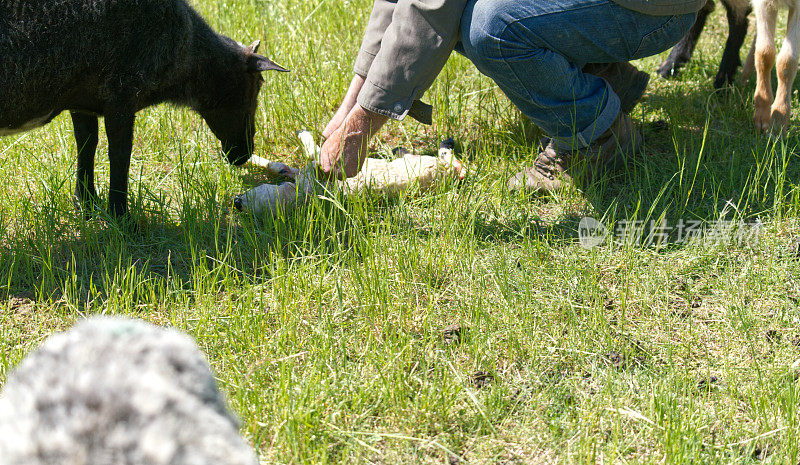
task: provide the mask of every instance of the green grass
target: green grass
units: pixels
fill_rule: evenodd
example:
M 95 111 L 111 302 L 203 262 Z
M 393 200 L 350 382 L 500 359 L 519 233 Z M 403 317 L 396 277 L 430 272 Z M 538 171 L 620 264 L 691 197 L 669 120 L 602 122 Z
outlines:
M 232 196 L 266 180 L 261 172 L 230 168 L 218 154 L 218 144 L 199 115 L 162 105 L 139 113 L 131 174 L 132 213 L 143 226 L 140 234 L 124 234 L 102 216 L 86 221 L 71 205 L 76 159 L 71 125 L 65 113 L 44 129 L 0 140 L 0 176 L 7 181 L 0 198 L 0 385 L 20 359 L 48 336 L 91 314 L 122 314 L 180 328 L 193 336 L 207 355 L 232 406 L 243 420 L 242 432 L 266 463 L 795 463 L 800 462 L 800 372 L 790 366 L 800 358 L 800 263 L 796 240 L 800 232 L 800 166 L 797 129 L 778 142 L 756 135 L 751 125 L 752 84 L 726 97 L 714 93 L 711 85 L 727 30 L 720 10 L 712 18 L 693 59 L 680 79 L 668 82 L 654 76 L 646 99 L 634 112 L 646 135 L 646 149 L 619 171 L 552 198 L 506 193 L 507 177 L 533 160 L 536 137 L 526 137 L 521 118 L 495 86 L 462 58 L 454 56 L 425 98 L 436 106 L 434 127 L 408 122 L 390 124 L 373 147 L 379 152 L 398 144 L 432 153 L 443 136 L 455 136 L 475 173 L 466 180 L 388 200 L 377 196 L 319 201 L 284 219 L 257 221 L 228 210 Z M 265 158 L 301 163 L 298 129 L 321 130 L 343 95 L 371 4 L 367 0 L 332 2 L 241 0 L 195 0 L 214 28 L 245 43 L 260 37 L 264 53 L 294 73 L 267 75 L 258 114 L 257 153 Z M 764 231 L 753 243 L 694 241 L 647 246 L 617 242 L 586 250 L 578 242 L 578 221 L 590 214 L 611 230 L 632 221 L 763 221 Z M 106 144 L 101 136 L 97 179 L 107 187 Z M 637 63 L 652 74 L 664 55 Z

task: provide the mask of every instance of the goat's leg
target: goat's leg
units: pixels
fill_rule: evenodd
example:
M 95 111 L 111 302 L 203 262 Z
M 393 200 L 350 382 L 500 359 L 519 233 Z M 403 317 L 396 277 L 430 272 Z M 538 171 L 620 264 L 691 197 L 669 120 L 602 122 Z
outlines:
M 748 16 L 750 12 L 750 7 L 743 11 L 733 8 L 725 2 L 727 16 L 729 27 L 729 34 L 720 64 L 718 73 L 714 82 L 714 88 L 719 89 L 733 83 L 735 74 L 737 69 L 741 63 L 740 58 L 740 51 L 746 36 L 749 23 Z
M 771 108 L 772 125 L 783 133 L 789 125 L 791 114 L 791 99 L 793 83 L 797 73 L 798 63 L 798 45 L 800 45 L 800 16 L 794 8 L 790 8 L 787 23 L 787 32 L 777 59 L 777 68 L 778 85 L 775 100 Z
M 745 85 L 747 84 L 755 69 L 754 58 L 757 39 L 757 32 L 753 38 L 747 57 L 743 66 L 742 72 L 740 76 L 740 84 Z
M 130 163 L 133 138 L 134 112 L 115 111 L 106 114 L 105 123 L 109 146 L 110 178 L 108 208 L 111 215 L 117 218 L 126 217 L 128 210 L 127 200 L 128 188 L 128 178 Z
M 777 10 L 763 1 L 754 2 L 757 26 L 757 34 L 755 50 L 755 66 L 757 79 L 754 100 L 754 122 L 758 130 L 762 132 L 769 132 L 771 125 L 771 106 L 774 98 L 771 81 L 771 71 L 774 65 L 776 52 L 774 41 L 774 35 L 776 23 Z
M 77 146 L 77 177 L 74 195 L 78 207 L 87 212 L 97 200 L 97 195 L 94 180 L 94 164 L 96 149 L 98 142 L 98 120 L 96 116 L 84 114 L 77 112 L 70 112 L 74 129 L 74 134 Z
M 705 26 L 708 15 L 713 11 L 714 7 L 713 0 L 709 0 L 699 12 L 693 25 L 685 36 L 674 46 L 667 59 L 662 63 L 657 72 L 661 77 L 666 78 L 677 76 L 684 64 L 690 60 L 697 43 L 700 35 Z

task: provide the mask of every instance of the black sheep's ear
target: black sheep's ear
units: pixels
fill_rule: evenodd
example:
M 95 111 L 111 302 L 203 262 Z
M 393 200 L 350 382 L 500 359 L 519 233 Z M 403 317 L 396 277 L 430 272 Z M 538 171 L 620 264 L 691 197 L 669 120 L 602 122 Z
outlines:
M 252 53 L 256 53 L 260 45 L 260 40 L 255 40 L 248 48 L 247 46 L 247 50 Z
M 280 66 L 263 56 L 253 53 L 247 55 L 247 72 L 259 72 L 273 70 L 284 72 L 288 72 L 288 70 Z

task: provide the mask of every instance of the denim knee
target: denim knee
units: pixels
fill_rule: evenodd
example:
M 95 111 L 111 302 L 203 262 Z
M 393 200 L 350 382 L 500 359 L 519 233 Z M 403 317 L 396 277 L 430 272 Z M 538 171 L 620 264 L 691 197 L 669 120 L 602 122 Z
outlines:
M 503 10 L 502 6 L 508 4 L 508 0 L 469 0 L 461 18 L 461 39 L 464 55 L 481 69 L 481 64 L 488 60 L 500 58 L 500 45 L 501 37 L 509 24 L 498 12 Z

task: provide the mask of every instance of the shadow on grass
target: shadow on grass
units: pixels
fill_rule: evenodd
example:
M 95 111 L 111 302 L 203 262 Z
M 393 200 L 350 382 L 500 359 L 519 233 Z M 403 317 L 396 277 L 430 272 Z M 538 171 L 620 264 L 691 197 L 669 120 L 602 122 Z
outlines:
M 4 236 L 0 249 L 0 298 L 21 296 L 34 300 L 58 301 L 68 298 L 77 303 L 78 311 L 94 299 L 113 300 L 116 294 L 125 293 L 125 305 L 133 309 L 139 304 L 153 303 L 154 295 L 166 295 L 178 290 L 189 295 L 220 291 L 237 284 L 267 280 L 273 275 L 275 261 L 301 256 L 344 256 L 356 246 L 360 236 L 355 222 L 346 214 L 328 203 L 316 202 L 304 209 L 279 218 L 257 218 L 233 211 L 229 206 L 216 203 L 214 195 L 184 201 L 176 214 L 159 205 L 132 199 L 131 213 L 139 225 L 134 232 L 123 227 L 100 211 L 88 220 L 67 205 L 37 205 L 30 199 Z

